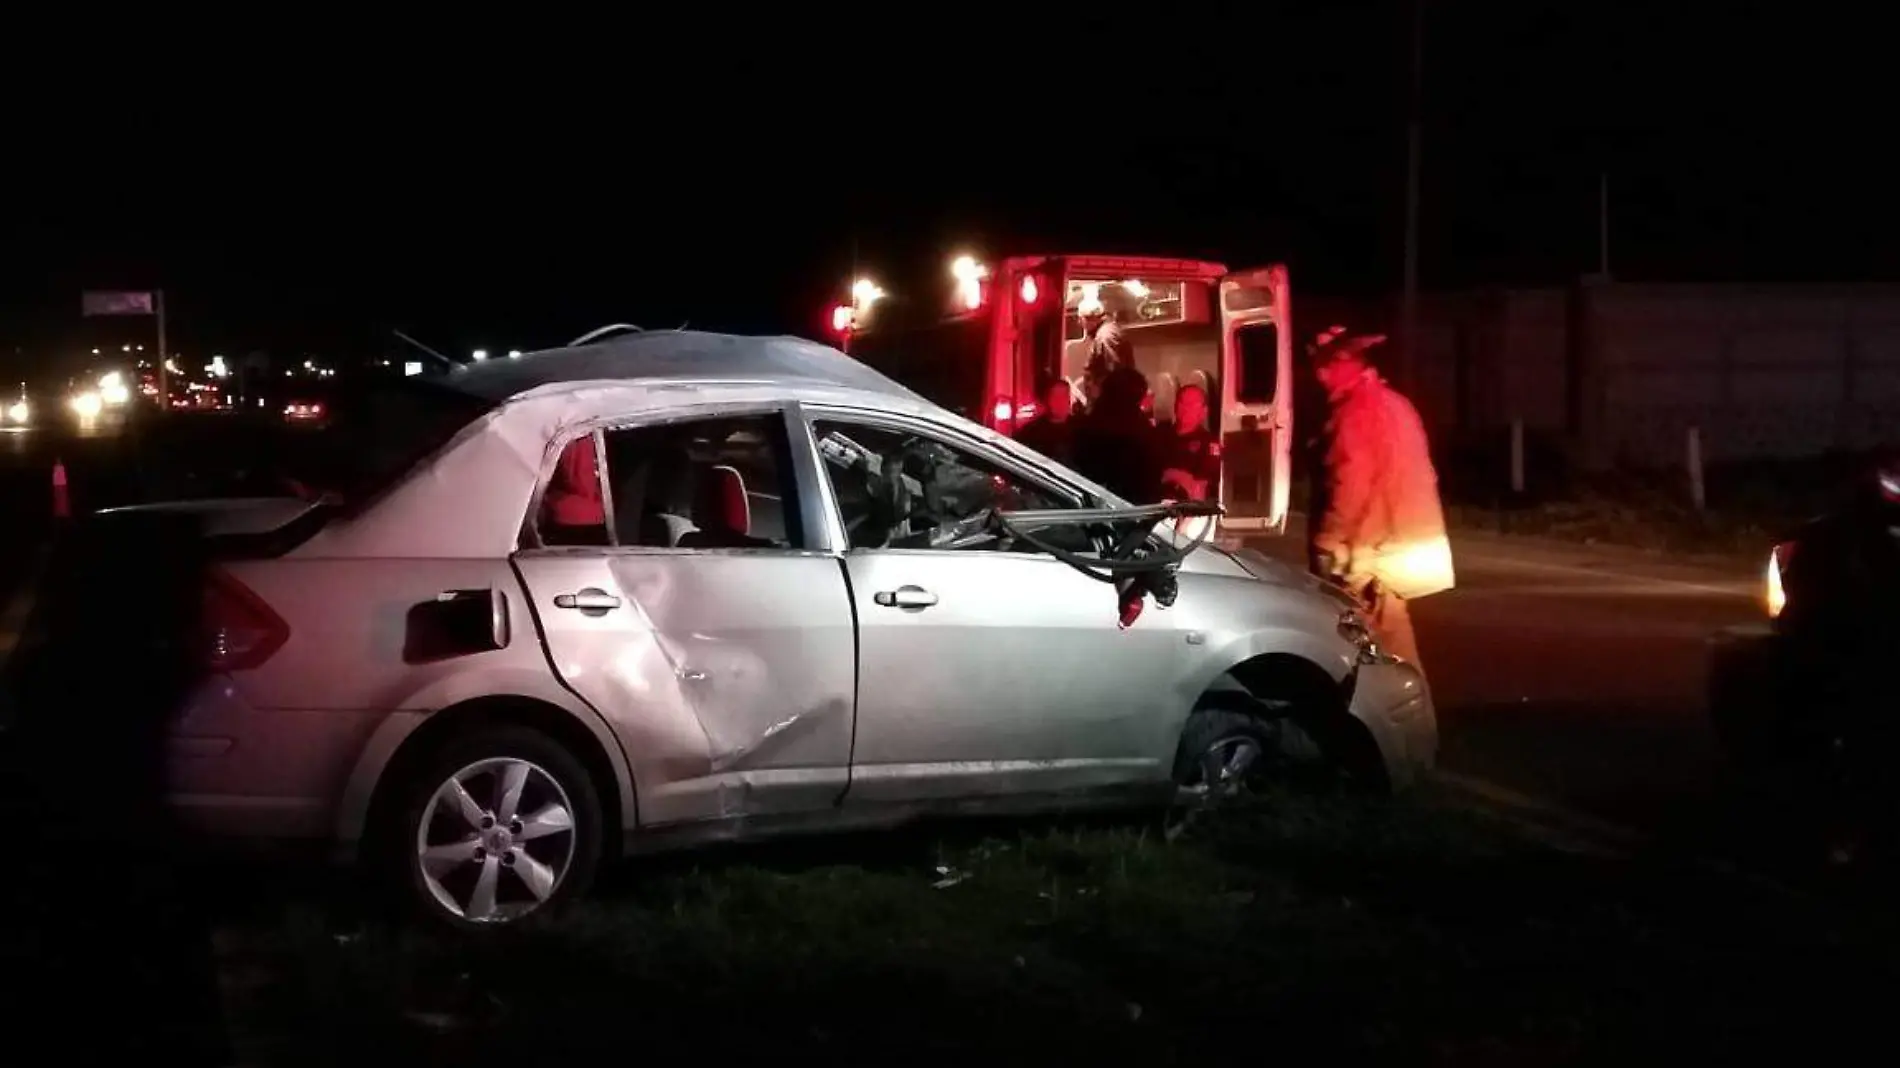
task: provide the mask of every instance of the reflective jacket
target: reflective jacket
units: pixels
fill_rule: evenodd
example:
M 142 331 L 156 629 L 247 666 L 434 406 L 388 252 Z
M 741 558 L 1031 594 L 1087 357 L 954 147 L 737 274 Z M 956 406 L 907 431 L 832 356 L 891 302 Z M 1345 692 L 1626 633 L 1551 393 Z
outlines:
M 1326 509 L 1316 522 L 1315 547 L 1330 556 L 1349 579 L 1377 579 L 1384 588 L 1402 597 L 1415 598 L 1452 588 L 1455 578 L 1435 473 L 1423 424 L 1413 405 L 1368 368 L 1364 376 L 1335 399 L 1325 458 Z

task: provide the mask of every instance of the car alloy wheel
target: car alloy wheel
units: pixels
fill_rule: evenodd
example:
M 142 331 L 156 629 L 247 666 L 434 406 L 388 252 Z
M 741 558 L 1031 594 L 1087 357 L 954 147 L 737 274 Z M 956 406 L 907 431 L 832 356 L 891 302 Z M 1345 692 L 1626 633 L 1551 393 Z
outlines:
M 1236 797 L 1246 793 L 1250 778 L 1255 772 L 1264 754 L 1262 741 L 1248 733 L 1217 739 L 1202 751 L 1186 781 L 1179 785 L 1183 797 L 1199 799 Z
M 604 819 L 595 785 L 581 762 L 558 741 L 529 727 L 498 724 L 478 727 L 451 740 L 403 775 L 403 800 L 395 808 L 384 855 L 398 867 L 391 875 L 410 905 L 435 922 L 466 930 L 512 924 L 532 914 L 545 914 L 585 893 L 601 860 Z
M 1211 701 L 1196 709 L 1185 724 L 1174 768 L 1177 801 L 1194 806 L 1247 794 L 1252 783 L 1273 772 L 1278 757 L 1283 723 L 1253 713 L 1236 711 Z
M 506 923 L 533 913 L 554 898 L 574 866 L 579 839 L 574 803 L 560 781 L 537 763 L 517 757 L 501 756 L 477 760 L 456 770 L 435 788 L 416 823 L 414 844 L 416 864 L 424 887 L 437 905 L 452 918 L 473 924 Z

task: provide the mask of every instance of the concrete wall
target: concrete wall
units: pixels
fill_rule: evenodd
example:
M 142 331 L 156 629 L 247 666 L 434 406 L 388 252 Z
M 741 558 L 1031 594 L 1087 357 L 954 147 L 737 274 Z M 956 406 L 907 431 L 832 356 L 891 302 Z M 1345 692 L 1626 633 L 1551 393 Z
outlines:
M 1588 462 L 1662 466 L 1682 463 L 1687 428 L 1699 427 L 1707 460 L 1809 456 L 1837 449 L 1861 449 L 1900 438 L 1900 287 L 1775 287 L 1586 284 L 1570 289 L 1503 290 L 1427 296 L 1421 300 L 1420 354 L 1413 397 L 1436 435 L 1467 439 L 1492 437 L 1520 417 L 1531 431 L 1566 438 Z M 1396 326 L 1396 300 L 1342 301 L 1308 298 L 1294 310 L 1302 338 L 1332 321 L 1390 329 Z

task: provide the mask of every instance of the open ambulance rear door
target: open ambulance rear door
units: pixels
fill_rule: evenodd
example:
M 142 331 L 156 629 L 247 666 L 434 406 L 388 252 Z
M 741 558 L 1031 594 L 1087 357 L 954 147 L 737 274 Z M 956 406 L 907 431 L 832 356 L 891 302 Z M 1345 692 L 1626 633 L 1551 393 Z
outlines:
M 1225 511 L 1220 521 L 1221 533 L 1239 536 L 1283 532 L 1289 512 L 1294 393 L 1290 299 L 1287 270 L 1282 264 L 1228 273 L 1218 286 L 1221 330 L 1221 361 L 1219 417 L 1222 456 L 1219 501 Z

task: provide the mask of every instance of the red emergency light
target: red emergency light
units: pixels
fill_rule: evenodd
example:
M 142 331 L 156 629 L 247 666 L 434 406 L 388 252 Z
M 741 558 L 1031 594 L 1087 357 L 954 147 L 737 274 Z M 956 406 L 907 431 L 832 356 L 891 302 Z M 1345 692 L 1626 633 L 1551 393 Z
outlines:
M 839 334 L 846 334 L 851 331 L 855 315 L 853 307 L 848 304 L 837 304 L 832 310 L 830 319 L 832 329 Z
M 1036 278 L 1032 275 L 1027 275 L 1022 278 L 1019 288 L 1020 300 L 1026 305 L 1034 305 L 1038 300 L 1040 295 L 1039 288 Z
M 1032 401 L 1027 401 L 1017 404 L 1008 398 L 998 398 L 992 409 L 993 422 L 999 425 L 1015 422 L 1024 422 L 1034 418 L 1038 413 L 1038 406 Z

